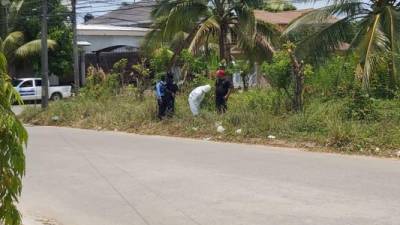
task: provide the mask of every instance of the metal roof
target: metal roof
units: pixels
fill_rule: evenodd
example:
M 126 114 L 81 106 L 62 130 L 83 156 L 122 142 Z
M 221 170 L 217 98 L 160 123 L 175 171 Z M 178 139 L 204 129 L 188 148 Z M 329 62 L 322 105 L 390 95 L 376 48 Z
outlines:
M 148 28 L 152 25 L 151 12 L 153 7 L 156 3 L 156 0 L 142 0 L 132 4 L 122 5 L 119 9 L 113 10 L 106 14 L 95 18 L 88 21 L 86 24 L 91 25 L 100 24 L 104 24 L 117 26 L 134 27 L 141 27 Z

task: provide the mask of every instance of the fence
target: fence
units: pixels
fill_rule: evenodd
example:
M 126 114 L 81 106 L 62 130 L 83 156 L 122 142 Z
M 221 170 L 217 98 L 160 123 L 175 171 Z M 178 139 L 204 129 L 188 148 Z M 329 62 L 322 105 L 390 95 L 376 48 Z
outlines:
M 137 52 L 103 52 L 99 53 L 87 53 L 85 56 L 85 65 L 87 69 L 90 65 L 92 65 L 96 66 L 97 65 L 102 68 L 105 72 L 110 72 L 110 71 L 115 63 L 124 58 L 128 60 L 128 68 L 129 68 L 134 64 L 138 63 L 140 60 L 140 54 Z

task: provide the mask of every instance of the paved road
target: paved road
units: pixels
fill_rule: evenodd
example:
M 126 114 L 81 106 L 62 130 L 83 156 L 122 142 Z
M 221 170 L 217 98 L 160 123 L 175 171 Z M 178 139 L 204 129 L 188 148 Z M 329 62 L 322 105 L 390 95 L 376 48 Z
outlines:
M 184 139 L 134 135 L 108 132 L 101 132 L 62 128 L 34 127 L 29 129 L 30 135 L 29 148 L 27 154 L 27 172 L 21 205 L 25 214 L 33 214 L 52 219 L 64 225 L 309 225 L 400 225 L 400 161 L 396 160 L 314 153 L 280 148 L 217 143 Z

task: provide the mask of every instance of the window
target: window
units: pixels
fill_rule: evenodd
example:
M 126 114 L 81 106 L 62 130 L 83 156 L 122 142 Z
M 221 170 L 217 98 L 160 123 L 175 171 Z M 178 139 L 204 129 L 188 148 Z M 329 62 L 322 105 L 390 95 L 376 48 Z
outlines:
M 35 80 L 35 86 L 40 87 L 42 86 L 42 81 L 40 80 Z
M 12 84 L 15 88 L 16 87 L 21 83 L 21 80 L 12 80 Z
M 33 87 L 33 83 L 32 80 L 28 80 L 28 81 L 23 82 L 20 87 L 22 88 L 27 87 Z

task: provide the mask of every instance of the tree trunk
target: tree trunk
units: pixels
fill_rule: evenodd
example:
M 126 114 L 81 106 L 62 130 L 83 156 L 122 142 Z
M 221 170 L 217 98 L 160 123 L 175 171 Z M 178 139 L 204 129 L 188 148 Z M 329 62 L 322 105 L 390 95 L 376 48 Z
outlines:
M 8 11 L 7 6 L 4 6 L 0 5 L 0 18 L 1 22 L 0 27 L 0 37 L 3 39 L 7 36 L 8 32 Z
M 225 40 L 226 36 L 225 29 L 223 24 L 222 23 L 220 28 L 219 45 L 219 50 L 220 60 L 225 60 L 226 62 L 225 49 L 226 45 Z
M 303 100 L 304 84 L 304 77 L 303 64 L 299 62 L 293 52 L 289 52 L 292 63 L 292 69 L 295 87 L 294 88 L 293 105 L 293 109 L 296 111 L 301 111 L 303 108 L 303 104 L 304 104 Z
M 388 63 L 388 69 L 389 79 L 390 79 L 388 83 L 389 83 L 389 88 L 394 91 L 395 90 L 396 90 L 399 84 L 397 83 L 396 74 L 397 71 L 395 71 L 394 63 L 393 58 L 392 56 Z M 391 54 L 393 54 L 392 52 Z
M 228 32 L 228 24 L 224 23 L 223 22 L 220 26 L 219 45 L 220 56 L 220 60 L 226 60 L 224 61 L 228 64 L 231 60 L 230 55 L 230 48 L 228 45 L 228 36 L 227 38 Z

